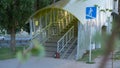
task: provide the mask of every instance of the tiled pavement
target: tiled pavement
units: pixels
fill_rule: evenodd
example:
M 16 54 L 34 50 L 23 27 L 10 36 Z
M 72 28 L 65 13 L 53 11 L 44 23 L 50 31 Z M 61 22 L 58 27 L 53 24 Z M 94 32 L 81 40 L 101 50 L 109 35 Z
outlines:
M 1 59 L 0 64 L 0 68 L 98 68 L 98 67 L 100 63 L 100 59 L 102 58 L 99 58 L 95 59 L 95 64 L 87 64 L 84 62 L 77 61 L 71 60 L 65 60 L 59 59 L 49 58 L 45 58 L 38 60 L 40 59 L 35 58 L 31 58 L 30 60 L 23 64 L 19 65 L 19 61 L 16 59 L 4 60 L 2 61 Z M 120 60 L 118 61 L 114 61 L 114 68 L 120 68 Z M 106 68 L 112 68 L 111 65 L 112 64 L 110 60 L 109 63 L 108 63 Z

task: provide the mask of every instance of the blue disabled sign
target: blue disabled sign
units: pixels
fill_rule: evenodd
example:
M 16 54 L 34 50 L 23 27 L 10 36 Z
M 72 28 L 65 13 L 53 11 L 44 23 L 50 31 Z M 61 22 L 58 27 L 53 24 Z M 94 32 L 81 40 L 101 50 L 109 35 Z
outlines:
M 96 18 L 96 14 L 97 12 L 96 7 L 86 7 L 86 19 L 92 19 Z

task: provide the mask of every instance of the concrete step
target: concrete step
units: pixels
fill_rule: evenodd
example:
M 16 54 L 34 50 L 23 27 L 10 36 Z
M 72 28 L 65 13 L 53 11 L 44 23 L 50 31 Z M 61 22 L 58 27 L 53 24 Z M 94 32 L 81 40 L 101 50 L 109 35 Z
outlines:
M 45 51 L 50 52 L 56 52 L 57 51 L 57 47 L 45 47 Z
M 46 47 L 57 47 L 57 43 L 55 42 L 56 43 L 52 42 L 47 43 L 49 42 L 42 44 Z
M 59 35 L 55 36 L 53 36 L 46 41 L 46 43 L 55 43 L 62 37 Z
M 55 56 L 55 52 L 51 52 L 47 51 L 45 55 L 47 57 L 54 57 Z
M 72 20 L 74 21 L 71 21 L 71 23 L 66 26 L 66 28 L 61 31 L 58 35 L 55 35 L 51 36 L 44 44 L 47 58 L 48 57 L 54 57 L 57 50 L 57 42 L 70 28 L 75 24 L 73 22 L 76 22 L 76 20 Z M 71 39 L 71 40 L 68 44 L 68 46 L 64 49 L 68 49 L 69 46 L 73 46 L 71 45 L 74 40 L 75 39 Z M 69 49 L 70 53 L 69 52 L 64 56 L 67 57 L 71 54 L 71 53 L 73 49 L 72 50 L 72 47 L 70 51 Z M 64 52 L 63 51 L 63 53 L 64 53 Z
M 48 43 L 55 43 L 60 39 L 53 38 L 55 39 L 49 39 L 45 42 Z

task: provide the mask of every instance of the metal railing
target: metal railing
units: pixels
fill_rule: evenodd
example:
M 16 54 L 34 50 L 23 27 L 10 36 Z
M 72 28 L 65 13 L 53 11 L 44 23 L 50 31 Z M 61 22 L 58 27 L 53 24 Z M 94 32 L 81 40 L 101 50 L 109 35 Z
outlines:
M 51 30 L 52 28 L 52 23 L 50 23 L 50 24 L 45 27 L 46 28 L 38 29 L 38 32 L 37 30 L 33 36 L 33 38 L 36 38 L 42 43 L 48 39 L 52 34 Z
M 72 39 L 74 38 L 74 26 L 72 26 L 62 37 L 58 40 L 57 45 L 57 52 L 61 54 L 63 52 L 64 52 L 65 47 L 68 47 L 68 44 L 71 40 Z

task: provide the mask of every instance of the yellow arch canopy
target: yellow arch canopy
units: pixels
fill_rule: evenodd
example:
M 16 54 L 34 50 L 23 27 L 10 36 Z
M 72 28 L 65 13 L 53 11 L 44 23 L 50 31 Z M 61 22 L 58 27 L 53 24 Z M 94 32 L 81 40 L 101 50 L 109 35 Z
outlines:
M 105 5 L 105 1 L 108 1 L 106 0 L 62 0 L 56 3 L 51 5 L 39 10 L 32 15 L 31 17 L 39 17 L 40 14 L 43 14 L 47 12 L 46 10 L 51 10 L 53 7 L 53 9 L 56 8 L 65 10 L 69 12 L 74 16 L 83 24 L 85 24 L 86 20 L 85 18 L 86 14 L 86 7 L 92 7 L 96 5 L 99 5 L 101 8 L 106 6 L 102 6 Z

